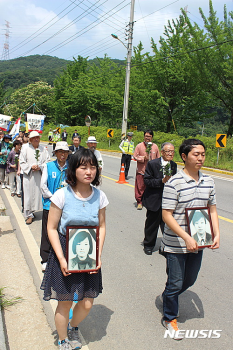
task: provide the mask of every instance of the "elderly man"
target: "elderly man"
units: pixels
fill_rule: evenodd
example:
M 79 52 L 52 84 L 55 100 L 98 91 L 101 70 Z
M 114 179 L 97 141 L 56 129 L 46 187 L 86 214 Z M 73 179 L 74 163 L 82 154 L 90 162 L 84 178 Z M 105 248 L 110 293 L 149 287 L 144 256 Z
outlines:
M 99 165 L 100 171 L 103 170 L 104 163 L 102 157 L 101 153 L 97 150 L 96 151 L 97 143 L 99 142 L 97 142 L 95 137 L 93 136 L 89 136 L 87 142 L 86 140 L 87 146 L 87 147 L 93 151 L 97 159 Z
M 73 144 L 74 145 L 69 146 L 69 150 L 70 150 L 72 154 L 76 153 L 78 150 L 84 148 L 84 147 L 80 145 L 81 141 L 81 136 L 79 135 L 75 136 L 74 136 L 72 140 Z
M 40 145 L 40 134 L 36 131 L 32 131 L 29 136 L 29 143 L 28 147 L 24 146 L 21 151 L 19 159 L 21 169 L 23 172 L 23 178 L 24 200 L 24 213 L 26 221 L 28 225 L 32 223 L 34 217 L 33 212 L 37 211 L 42 209 L 42 198 L 40 190 L 40 186 L 41 176 L 43 168 L 50 158 L 49 154 L 46 148 Z
M 147 129 L 144 133 L 144 141 L 140 143 L 136 146 L 134 154 L 134 158 L 137 162 L 136 176 L 135 181 L 135 198 L 137 202 L 137 210 L 141 210 L 142 208 L 142 197 L 145 189 L 144 178 L 145 169 L 147 164 L 149 160 L 152 160 L 160 157 L 160 155 L 158 147 L 156 144 L 152 143 L 153 135 L 153 131 Z
M 124 164 L 125 175 L 125 179 L 127 179 L 131 161 L 131 158 L 133 154 L 134 150 L 134 144 L 133 140 L 132 142 L 133 132 L 128 132 L 127 135 L 127 140 L 122 140 L 122 141 L 119 146 L 122 152 L 121 164 Z
M 148 162 L 145 172 L 144 177 L 144 182 L 146 186 L 143 197 L 142 204 L 147 210 L 144 232 L 144 242 L 143 240 L 144 250 L 145 254 L 151 255 L 156 242 L 159 227 L 161 228 L 162 234 L 164 229 L 164 223 L 162 219 L 162 197 L 164 185 L 177 171 L 177 167 L 176 163 L 172 161 L 174 154 L 174 145 L 168 142 L 164 142 L 161 147 L 161 157 Z
M 57 159 L 53 162 L 49 162 L 44 166 L 41 181 L 41 187 L 43 207 L 42 226 L 42 231 L 40 251 L 41 258 L 42 270 L 44 273 L 47 263 L 48 257 L 51 247 L 51 245 L 48 237 L 47 228 L 48 215 L 51 203 L 50 199 L 55 192 L 60 188 L 65 186 L 66 175 L 67 165 L 67 159 L 70 152 L 67 142 L 59 141 L 61 142 L 57 142 L 56 147 L 54 153 Z

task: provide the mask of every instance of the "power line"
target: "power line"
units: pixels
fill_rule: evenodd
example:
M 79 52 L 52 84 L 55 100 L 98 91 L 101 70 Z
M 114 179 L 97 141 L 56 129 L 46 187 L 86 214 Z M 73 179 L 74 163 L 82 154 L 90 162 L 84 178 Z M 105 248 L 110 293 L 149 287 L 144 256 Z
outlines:
M 51 36 L 45 40 L 41 43 L 36 46 L 32 49 L 22 55 L 23 56 L 24 56 L 29 52 L 30 52 L 43 44 L 54 37 L 59 34 L 66 29 L 75 23 L 80 19 L 80 15 L 81 16 L 90 9 L 93 5 L 88 8 L 88 9 L 83 12 L 77 17 L 72 21 L 64 27 L 62 28 Z M 81 0 L 83 1 L 80 1 L 78 5 L 76 5 L 76 7 L 80 7 L 78 6 L 85 0 Z M 94 5 L 101 1 L 102 0 L 98 0 Z
M 203 47 L 198 48 L 188 51 L 181 52 L 176 54 L 164 56 L 158 58 L 152 59 L 151 60 L 147 62 L 143 62 L 136 64 L 131 64 L 131 68 L 136 67 L 152 64 L 155 62 L 172 58 L 193 53 L 193 52 L 205 50 L 210 48 L 213 47 L 222 45 L 226 43 L 233 42 L 233 39 L 229 39 L 218 43 L 213 44 Z M 119 73 L 125 71 L 125 67 L 123 66 L 122 66 L 115 69 L 114 69 L 110 72 L 109 73 L 110 75 Z M 95 80 L 95 78 L 93 79 L 92 77 L 92 82 L 96 81 Z
M 14 47 L 13 46 L 12 52 L 13 52 L 19 49 L 23 46 L 25 45 L 37 37 L 48 29 L 55 24 L 65 16 L 69 13 L 76 7 L 79 5 L 75 5 L 75 7 L 73 9 L 66 13 L 58 20 L 47 28 L 43 30 L 43 31 L 35 36 L 35 34 L 39 32 L 50 23 L 66 10 L 71 6 L 73 5 L 71 4 L 68 6 L 57 15 L 55 16 L 48 22 L 32 34 L 27 38 L 25 39 Z M 32 36 L 33 38 L 30 40 L 29 40 Z M 22 46 L 18 47 L 20 44 Z M 27 42 L 25 43 L 25 40 Z M 83 1 L 85 0 L 81 0 Z
M 147 64 L 150 64 L 154 62 L 167 59 L 184 55 L 190 54 L 194 52 L 205 50 L 213 47 L 222 45 L 226 43 L 233 42 L 233 39 L 229 39 L 218 43 L 213 44 L 203 47 L 198 48 L 188 51 L 180 52 L 176 54 L 173 54 L 161 57 L 157 59 L 152 60 L 148 62 L 144 62 L 137 64 L 132 64 L 132 67 L 135 67 Z
M 143 16 L 136 21 L 137 22 L 142 19 L 145 20 L 143 19 L 155 13 L 160 11 L 165 8 L 175 3 L 180 0 L 177 0 L 173 2 L 153 12 L 145 16 Z M 88 57 L 90 53 L 91 50 L 92 52 L 92 49 L 93 45 L 90 46 L 85 49 L 80 53 L 79 52 L 79 56 L 84 50 L 84 52 L 90 49 L 90 51 L 88 51 Z M 71 56 L 69 56 L 69 58 L 71 57 L 75 57 L 76 54 L 75 54 Z M 103 53 L 103 49 L 96 52 L 97 55 L 97 53 L 102 51 Z M 109 47 L 107 48 L 110 48 L 116 45 L 112 45 Z M 103 39 L 98 42 L 101 42 L 106 39 Z M 104 51 L 106 49 L 105 47 Z M 98 47 L 97 48 L 98 50 Z
M 102 20 L 98 19 L 93 22 L 89 25 L 85 27 L 81 30 L 67 39 L 65 40 L 61 43 L 55 46 L 51 49 L 45 52 L 44 54 L 52 53 L 53 52 L 62 47 L 66 45 L 77 38 L 84 34 L 90 30 L 94 28 L 103 22 L 107 20 L 106 19 L 110 18 L 113 15 L 109 15 L 108 18 Z M 105 16 L 106 15 L 114 9 L 126 1 L 127 0 L 123 0 L 120 4 L 117 5 L 112 9 L 100 17 L 100 18 Z M 128 6 L 128 2 L 126 5 L 117 10 L 114 14 L 118 12 L 127 6 Z M 83 30 L 84 32 L 80 34 L 78 33 L 82 32 Z M 96 22 L 100 22 L 98 23 L 94 25 Z M 90 29 L 89 27 L 92 25 L 93 25 Z M 88 30 L 84 31 L 86 28 Z
M 162 10 L 167 7 L 179 1 L 180 0 L 177 0 L 173 2 L 155 11 L 147 15 L 136 20 L 137 23 L 138 21 L 143 19 L 149 16 L 150 16 L 155 13 Z
M 71 58 L 69 57 L 74 57 L 78 54 L 81 55 L 85 55 L 85 52 L 88 51 L 88 57 L 90 53 L 91 52 L 99 48 L 100 46 L 103 50 L 103 45 L 107 44 L 111 42 L 112 44 L 113 40 L 112 38 L 109 34 L 108 36 L 100 40 L 94 44 L 91 45 L 82 50 L 81 52 L 73 54 L 74 55 L 68 57 Z M 117 41 L 115 44 L 110 46 L 109 48 L 113 47 L 117 45 L 118 45 Z M 124 35 L 124 31 L 122 34 L 118 29 L 115 33 L 119 33 Z M 123 30 L 124 29 L 125 31 L 125 27 L 121 29 Z M 104 50 L 106 49 L 105 47 Z
M 86 17 L 86 13 L 88 14 L 92 14 L 93 10 L 92 7 L 96 6 L 96 4 L 101 0 L 97 0 L 95 4 L 93 4 L 89 7 L 77 17 L 70 23 L 51 36 L 33 48 L 29 50 L 22 55 L 23 56 L 27 55 L 27 54 L 45 43 L 56 36 L 69 27 L 75 23 L 79 20 L 84 19 L 82 18 Z M 59 46 L 63 43 L 70 39 L 72 37 L 77 35 L 77 33 L 65 40 L 61 43 L 54 47 Z M 107 1 L 107 0 L 93 9 L 95 10 L 100 7 L 103 3 Z M 78 33 L 85 29 L 86 27 L 85 28 L 78 32 Z M 91 12 L 87 12 L 90 10 L 92 10 Z M 52 50 L 51 48 L 48 52 Z M 122 2 L 127 1 L 125 0 Z M 112 11 L 111 9 L 109 12 Z M 102 16 L 103 17 L 105 14 Z M 117 6 L 119 6 L 118 4 Z

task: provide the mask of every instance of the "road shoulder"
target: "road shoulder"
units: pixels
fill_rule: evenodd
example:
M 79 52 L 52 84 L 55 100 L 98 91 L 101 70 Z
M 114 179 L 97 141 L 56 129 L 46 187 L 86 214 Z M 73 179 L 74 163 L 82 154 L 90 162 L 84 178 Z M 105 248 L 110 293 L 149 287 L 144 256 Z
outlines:
M 56 349 L 54 336 L 51 329 L 48 324 L 46 317 L 28 266 L 20 247 L 14 230 L 11 224 L 9 216 L 0 216 L 0 226 L 1 230 L 0 235 L 1 248 L 0 261 L 1 266 L 0 273 L 0 287 L 5 287 L 4 293 L 7 299 L 21 297 L 23 300 L 11 306 L 4 310 L 3 316 L 6 332 L 6 342 L 7 348 L 13 350 L 33 348 L 35 350 L 39 350 Z

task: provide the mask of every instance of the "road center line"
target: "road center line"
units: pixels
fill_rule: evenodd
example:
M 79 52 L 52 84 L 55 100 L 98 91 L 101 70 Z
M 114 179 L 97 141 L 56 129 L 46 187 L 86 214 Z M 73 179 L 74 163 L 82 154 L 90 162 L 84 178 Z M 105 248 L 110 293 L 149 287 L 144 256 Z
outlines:
M 232 223 L 233 223 L 233 220 L 220 216 L 218 216 L 219 219 L 225 221 Z M 106 175 L 101 175 L 102 177 L 110 180 L 115 182 L 118 180 L 105 176 Z M 135 187 L 134 185 L 126 184 L 122 184 L 133 188 Z
M 117 182 L 117 179 L 115 179 L 102 175 L 100 175 L 104 178 L 106 178 L 115 182 Z M 124 183 L 126 184 L 122 184 L 133 188 L 136 186 L 132 185 L 131 185 L 127 183 Z

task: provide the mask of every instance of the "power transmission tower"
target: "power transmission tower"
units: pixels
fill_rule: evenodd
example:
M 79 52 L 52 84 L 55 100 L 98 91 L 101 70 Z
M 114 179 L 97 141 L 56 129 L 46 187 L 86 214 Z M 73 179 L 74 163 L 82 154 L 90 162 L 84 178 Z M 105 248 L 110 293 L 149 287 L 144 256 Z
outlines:
M 8 21 L 4 21 L 6 22 L 5 27 L 6 25 L 5 34 L 5 41 L 2 54 L 2 58 L 0 59 L 5 60 L 9 60 L 9 39 L 10 33 L 9 29 L 10 27 L 10 23 Z

